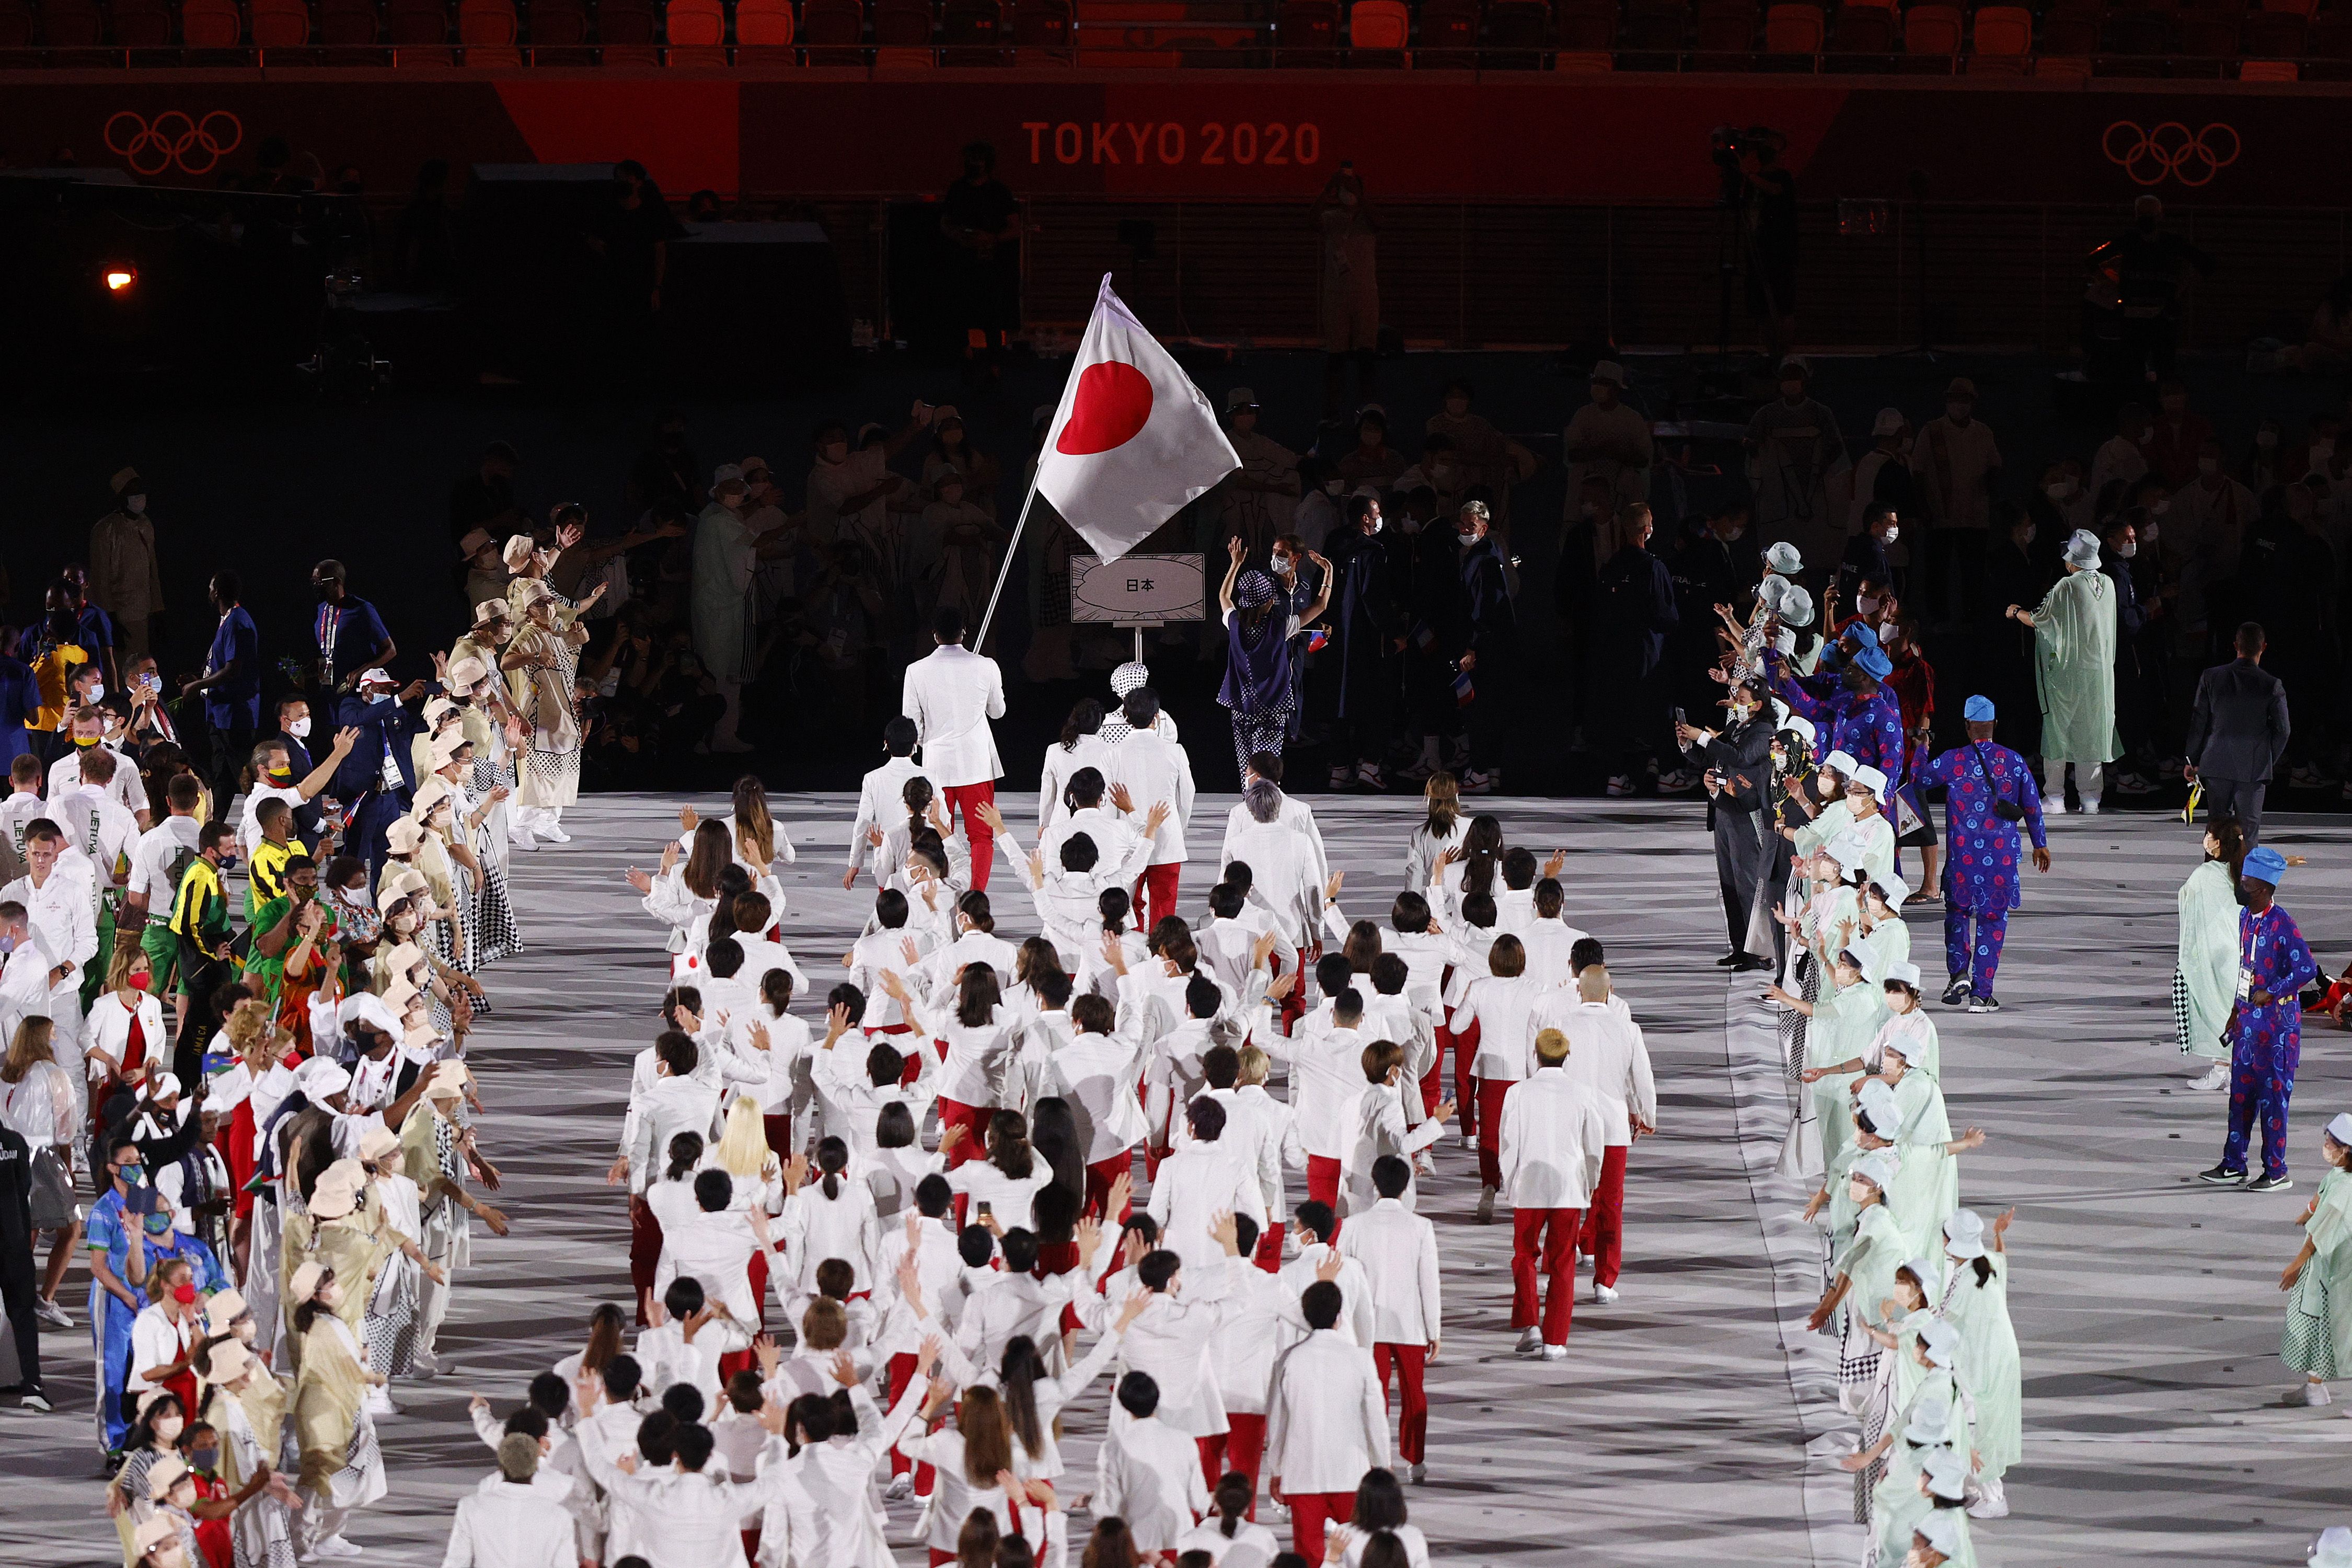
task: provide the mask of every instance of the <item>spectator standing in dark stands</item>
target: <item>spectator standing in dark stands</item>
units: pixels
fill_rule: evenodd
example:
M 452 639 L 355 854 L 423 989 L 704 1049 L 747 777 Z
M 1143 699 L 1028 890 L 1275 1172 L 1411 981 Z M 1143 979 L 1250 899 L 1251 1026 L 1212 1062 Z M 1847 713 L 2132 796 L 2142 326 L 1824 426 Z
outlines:
M 1348 363 L 1354 363 L 1358 400 L 1370 397 L 1376 366 L 1381 310 L 1376 263 L 1378 225 L 1361 178 L 1350 161 L 1344 160 L 1314 200 L 1311 215 L 1320 237 L 1320 314 L 1326 350 L 1325 400 L 1327 416 L 1336 416 L 1344 406 L 1342 385 Z
M 261 666 L 257 626 L 241 603 L 241 581 L 236 573 L 223 570 L 213 576 L 207 591 L 217 623 L 201 677 L 181 688 L 183 701 L 202 696 L 210 742 L 208 783 L 215 821 L 226 815 L 239 789 L 242 771 L 251 752 L 258 725 Z
M 1515 609 L 1508 590 L 1503 552 L 1485 503 L 1473 500 L 1463 507 L 1453 529 L 1460 549 L 1453 613 L 1443 634 L 1453 668 L 1470 682 L 1465 701 L 1457 683 L 1455 710 L 1466 720 L 1469 767 L 1460 783 L 1464 794 L 1490 794 L 1501 787 L 1501 747 L 1516 716 L 1518 658 Z
M 2187 778 L 2203 784 L 2207 822 L 2235 818 L 2250 848 L 2258 843 L 2266 784 L 2284 753 L 2292 731 L 2287 695 L 2282 681 L 2260 667 L 2266 646 L 2263 626 L 2250 621 L 2239 626 L 2234 637 L 2235 661 L 2206 670 L 2198 685 L 2187 749 Z
M 2326 716 L 2332 712 L 2339 664 L 2335 552 L 2325 536 L 2319 500 L 2311 484 L 2299 481 L 2284 487 L 2284 516 L 2264 516 L 2241 565 L 2253 616 L 2269 632 L 2269 668 L 2284 684 L 2286 695 L 2300 721 L 2289 741 L 2287 784 L 2294 787 L 2315 787 L 2321 781 L 2320 763 L 2326 758 Z
M 1398 686 L 1397 658 L 1405 642 L 1405 626 L 1390 552 L 1379 538 L 1384 524 L 1378 499 L 1360 494 L 1349 501 L 1349 526 L 1330 538 L 1328 552 L 1332 574 L 1330 610 L 1335 634 L 1330 788 L 1349 788 L 1360 782 L 1376 789 L 1386 787 L 1380 763 L 1391 738 Z
M 312 572 L 312 584 L 320 602 L 314 621 L 314 678 L 322 692 L 331 694 L 341 690 L 352 676 L 366 668 L 388 665 L 397 648 L 373 604 L 349 594 L 346 569 L 340 561 L 330 559 L 320 562 Z
M 1357 445 L 1337 459 L 1337 472 L 1350 497 L 1366 493 L 1365 487 L 1371 487 L 1371 493 L 1378 495 L 1400 479 L 1409 466 L 1406 458 L 1387 444 L 1388 424 L 1385 410 L 1376 404 L 1366 404 L 1356 416 Z
M 163 601 L 152 523 L 147 513 L 147 485 L 134 468 L 125 467 L 114 475 L 110 484 L 117 500 L 116 510 L 94 522 L 89 546 L 92 597 L 111 616 L 121 634 L 125 659 L 142 656 L 151 647 L 151 623 L 163 613 Z
M 1666 637 L 1679 623 L 1672 580 L 1665 564 L 1646 549 L 1654 528 L 1650 509 L 1643 503 L 1628 507 L 1620 521 L 1622 545 L 1601 569 L 1595 600 L 1595 679 L 1593 695 L 1601 713 L 1600 750 L 1617 760 L 1606 787 L 1611 796 L 1631 795 L 1643 775 L 1654 782 L 1659 747 L 1672 744 L 1666 690 L 1661 669 Z
M 506 441 L 494 441 L 485 448 L 473 470 L 458 479 L 451 488 L 448 503 L 448 518 L 451 541 L 461 541 L 475 529 L 483 529 L 502 543 L 506 537 L 526 525 L 525 514 L 517 501 L 513 483 L 518 459 L 515 449 Z
M 2198 474 L 2198 460 L 2213 431 L 2210 419 L 2189 408 L 2187 386 L 2178 379 L 2167 379 L 2158 387 L 2158 405 L 2146 455 L 2151 471 L 2163 481 L 2167 490 L 2176 490 L 2194 480 Z
M 1837 580 L 1838 592 L 1851 600 L 1858 595 L 1860 584 L 1866 581 L 1893 589 L 1900 598 L 1904 581 L 1893 563 L 1892 550 L 1902 537 L 1901 518 L 1894 506 L 1883 500 L 1873 500 L 1864 508 L 1862 528 L 1848 542 Z
M 1924 591 L 1928 602 L 1917 604 L 1932 621 L 1948 625 L 1977 616 L 1985 606 L 1986 579 L 1984 563 L 1990 504 L 1999 484 L 2002 460 L 1991 429 L 1975 416 L 1977 395 L 1973 381 L 1957 377 L 1948 385 L 1945 414 L 1923 425 L 1910 452 L 1927 531 L 1926 572 L 1915 574 L 1910 593 L 1916 603 Z
M 402 212 L 396 223 L 394 271 L 403 289 L 416 293 L 437 293 L 448 289 L 455 282 L 456 253 L 447 195 L 449 167 L 445 159 L 427 159 L 419 168 L 413 197 Z
M 1002 374 L 1002 354 L 1020 325 L 1020 239 L 1023 226 L 1018 199 L 996 175 L 996 155 L 991 143 L 976 140 L 963 148 L 963 174 L 946 190 L 940 216 L 941 233 L 949 243 L 949 284 L 958 328 L 965 334 L 967 370 L 992 381 Z
M 673 499 L 696 514 L 709 502 L 702 478 L 706 471 L 689 443 L 685 417 L 674 410 L 660 416 L 651 445 L 641 450 L 633 465 L 626 483 L 626 501 L 632 510 L 643 513 L 663 498 Z
M 2163 205 L 2157 196 L 2143 194 L 2135 200 L 2133 226 L 2114 240 L 2121 294 L 2126 373 L 2134 378 L 2164 378 L 2172 375 L 2178 342 L 2183 285 L 2187 272 L 2193 269 L 2200 278 L 2210 278 L 2215 268 L 2214 258 L 2193 244 L 2163 229 Z
M 687 233 L 668 208 L 658 187 L 641 163 L 627 160 L 615 165 L 612 205 L 586 243 L 603 259 L 605 304 L 619 369 L 641 374 L 653 369 L 656 351 L 655 327 L 662 308 L 668 244 Z
M 1794 175 L 1778 163 L 1777 132 L 1752 136 L 1738 156 L 1743 184 L 1742 218 L 1747 239 L 1746 293 L 1750 316 L 1761 324 L 1766 353 L 1776 361 L 1785 355 L 1796 341 L 1795 302 L 1799 243 L 1797 199 Z
M 1585 481 L 1597 477 L 1607 484 L 1609 493 L 1608 510 L 1647 500 L 1648 476 L 1654 454 L 1652 423 L 1648 416 L 1623 401 L 1625 373 L 1616 362 L 1601 361 L 1595 363 L 1588 382 L 1591 401 L 1572 416 L 1563 435 L 1563 458 L 1570 467 L 1566 495 L 1571 522 L 1583 496 Z
M 2156 606 L 2142 596 L 2136 564 L 2139 551 L 2137 525 L 2145 514 L 2133 508 L 2110 518 L 2105 527 L 2101 570 L 2114 582 L 2116 590 L 2116 729 L 2125 747 L 2125 758 L 2115 766 L 2114 793 L 2128 795 L 2153 794 L 2155 787 L 2145 775 L 2146 759 L 2151 755 L 2154 719 L 2143 658 L 2146 631 Z
M 1812 587 L 1825 583 L 1847 540 L 1843 517 L 1832 514 L 1825 487 L 1826 476 L 1845 452 L 1832 410 L 1810 394 L 1810 366 L 1795 355 L 1780 363 L 1780 397 L 1760 406 L 1750 420 L 1745 442 L 1750 457 L 1755 520 L 1764 546 L 1785 542 L 1796 545 L 1809 569 Z
M 1908 421 L 1899 409 L 1885 407 L 1875 416 L 1873 427 L 1873 447 L 1855 461 L 1847 525 L 1850 533 L 1862 529 L 1873 505 L 1890 507 L 1899 517 L 1917 519 L 1921 514 L 1917 485 L 1909 462 L 1912 432 Z M 1924 548 L 1924 540 L 1915 538 L 1914 548 Z

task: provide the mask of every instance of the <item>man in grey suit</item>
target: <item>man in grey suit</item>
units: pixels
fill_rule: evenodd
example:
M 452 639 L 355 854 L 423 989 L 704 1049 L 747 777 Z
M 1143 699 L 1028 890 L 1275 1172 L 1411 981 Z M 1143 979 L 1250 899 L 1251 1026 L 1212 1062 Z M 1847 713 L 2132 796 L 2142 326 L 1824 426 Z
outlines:
M 2207 669 L 2200 679 L 2187 748 L 2190 763 L 2184 774 L 2190 782 L 2202 780 L 2208 820 L 2233 816 L 2241 825 L 2248 848 L 2257 844 L 2266 784 L 2291 734 L 2288 706 L 2283 682 L 2259 667 L 2267 642 L 2262 626 L 2251 621 L 2240 626 L 2233 641 L 2238 657 L 2232 663 Z

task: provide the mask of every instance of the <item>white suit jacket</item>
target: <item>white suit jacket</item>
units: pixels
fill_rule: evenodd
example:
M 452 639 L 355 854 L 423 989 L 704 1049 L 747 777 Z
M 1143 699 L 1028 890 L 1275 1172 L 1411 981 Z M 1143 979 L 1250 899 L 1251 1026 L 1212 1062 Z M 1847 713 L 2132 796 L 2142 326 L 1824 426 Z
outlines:
M 1339 1251 L 1361 1264 L 1372 1289 L 1375 1342 L 1425 1345 L 1441 1338 L 1440 1282 L 1433 1222 L 1408 1210 L 1399 1199 L 1382 1198 L 1349 1219 L 1340 1233 Z
M 1328 1330 L 1314 1331 L 1277 1359 L 1270 1384 L 1263 1473 L 1279 1479 L 1286 1494 L 1353 1492 L 1367 1469 L 1389 1466 L 1391 1451 L 1385 1404 L 1370 1352 Z
M 1498 1130 L 1498 1158 L 1504 1193 L 1515 1208 L 1587 1208 L 1601 1175 L 1610 1127 L 1599 1094 L 1559 1067 L 1540 1068 L 1506 1091 Z M 1570 1058 L 1582 1047 L 1572 1042 Z M 1621 1113 L 1616 1125 L 1625 1126 Z
M 1153 733 L 1137 732 L 1113 749 L 1106 778 L 1107 785 L 1125 784 L 1132 806 L 1128 818 L 1139 832 L 1155 802 L 1167 802 L 1171 813 L 1158 830 L 1149 865 L 1163 865 L 1186 861 L 1185 830 L 1193 805 L 1194 785 L 1185 749 Z
M 549 1493 L 527 1482 L 513 1482 L 496 1477 L 458 1501 L 442 1568 L 573 1568 L 577 1562 L 571 1513 Z
M 917 723 L 922 755 L 922 769 L 940 790 L 992 781 L 1003 772 L 988 721 L 1006 714 L 1002 672 L 995 662 L 958 645 L 940 647 L 906 669 L 901 710 Z

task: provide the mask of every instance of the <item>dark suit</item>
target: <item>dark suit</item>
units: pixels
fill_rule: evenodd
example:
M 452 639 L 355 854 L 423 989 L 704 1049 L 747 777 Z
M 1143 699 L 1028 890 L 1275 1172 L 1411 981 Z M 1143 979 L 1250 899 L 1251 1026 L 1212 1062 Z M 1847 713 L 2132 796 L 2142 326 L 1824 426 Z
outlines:
M 2252 660 L 2242 658 L 2206 670 L 2199 681 L 2187 749 L 2203 784 L 2208 820 L 2234 816 L 2242 826 L 2248 848 L 2257 844 L 2266 784 L 2292 733 L 2284 684 Z
M 415 786 L 411 739 L 422 727 L 421 720 L 407 711 L 394 696 L 371 702 L 354 692 L 340 698 L 335 714 L 338 727 L 357 729 L 360 736 L 333 777 L 331 788 L 351 813 L 344 833 L 345 852 L 362 858 L 368 865 L 371 886 L 379 880 L 387 854 L 386 831 L 393 821 L 407 812 Z M 383 769 L 389 756 L 401 782 L 397 787 L 385 786 Z
M 1753 952 L 1748 942 L 1759 878 L 1764 867 L 1760 816 L 1772 771 L 1769 752 L 1776 731 L 1768 708 L 1741 723 L 1733 723 L 1686 753 L 1695 763 L 1717 771 L 1725 787 L 1708 800 L 1730 952 Z M 1769 950 L 1752 956 L 1769 960 Z

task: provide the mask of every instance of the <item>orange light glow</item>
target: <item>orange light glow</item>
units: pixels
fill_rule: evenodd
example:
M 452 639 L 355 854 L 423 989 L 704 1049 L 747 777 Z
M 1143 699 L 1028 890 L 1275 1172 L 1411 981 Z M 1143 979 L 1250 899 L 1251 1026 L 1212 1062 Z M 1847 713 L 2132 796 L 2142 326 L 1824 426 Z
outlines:
M 121 292 L 131 288 L 136 280 L 136 273 L 131 268 L 109 268 L 104 275 L 105 285 L 110 292 Z

